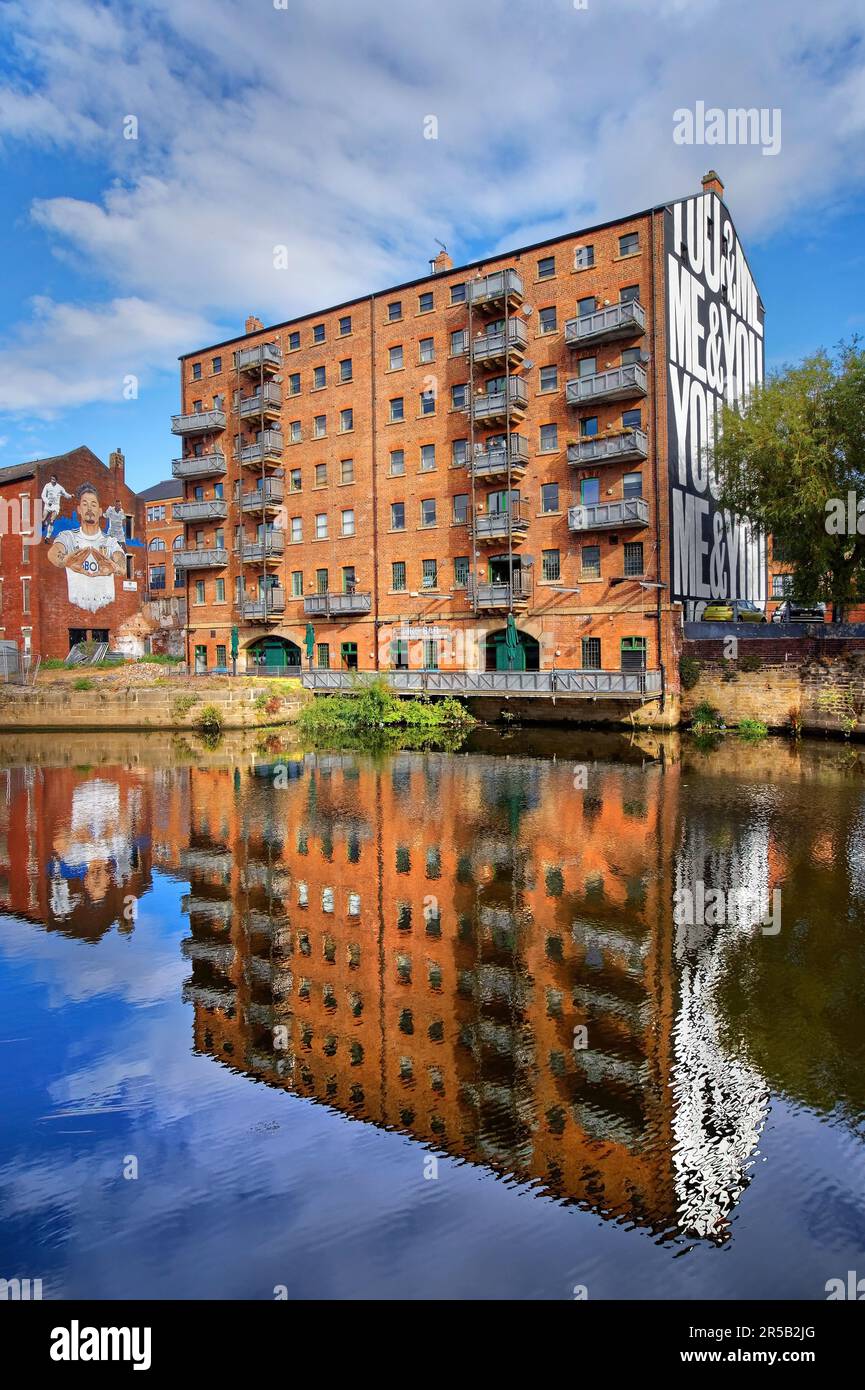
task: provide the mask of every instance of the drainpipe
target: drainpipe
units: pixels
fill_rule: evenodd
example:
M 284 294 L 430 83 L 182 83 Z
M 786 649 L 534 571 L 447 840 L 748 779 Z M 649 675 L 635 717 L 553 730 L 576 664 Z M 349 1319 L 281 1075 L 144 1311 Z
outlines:
M 660 398 L 657 379 L 658 361 L 656 334 L 656 285 L 655 262 L 655 222 L 656 214 L 654 209 L 651 214 L 651 283 L 652 305 L 651 331 L 652 375 L 654 386 L 652 405 L 653 479 L 657 568 L 659 586 L 657 590 L 656 613 L 659 666 L 661 683 L 660 698 L 660 709 L 665 710 L 666 678 L 662 642 L 662 597 L 661 580 L 662 560 L 658 445 L 658 413 Z

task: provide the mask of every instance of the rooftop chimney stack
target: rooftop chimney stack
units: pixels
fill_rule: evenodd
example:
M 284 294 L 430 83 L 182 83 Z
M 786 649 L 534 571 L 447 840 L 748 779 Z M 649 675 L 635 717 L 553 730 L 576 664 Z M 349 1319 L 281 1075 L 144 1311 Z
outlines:
M 108 466 L 114 477 L 116 483 L 125 484 L 125 458 L 123 453 L 119 447 L 110 453 Z
M 705 174 L 702 179 L 702 188 L 704 193 L 715 193 L 719 198 L 723 198 L 724 190 L 724 185 L 716 171 L 712 169 Z
M 263 330 L 263 324 L 259 318 L 253 314 L 247 317 L 245 324 L 245 332 L 248 334 Z
M 431 262 L 431 266 L 434 274 L 440 274 L 453 268 L 453 260 L 447 252 L 443 248 Z

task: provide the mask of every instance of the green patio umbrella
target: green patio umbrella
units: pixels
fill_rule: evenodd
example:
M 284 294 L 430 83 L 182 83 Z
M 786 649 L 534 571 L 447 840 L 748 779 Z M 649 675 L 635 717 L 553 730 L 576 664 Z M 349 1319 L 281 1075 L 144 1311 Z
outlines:
M 311 669 L 314 650 L 315 640 L 314 628 L 312 624 L 308 623 L 306 627 L 305 638 L 305 645 L 307 657 Z
M 517 655 L 520 649 L 520 642 L 513 613 L 509 613 L 506 626 L 505 643 L 507 666 L 508 670 L 515 669 Z

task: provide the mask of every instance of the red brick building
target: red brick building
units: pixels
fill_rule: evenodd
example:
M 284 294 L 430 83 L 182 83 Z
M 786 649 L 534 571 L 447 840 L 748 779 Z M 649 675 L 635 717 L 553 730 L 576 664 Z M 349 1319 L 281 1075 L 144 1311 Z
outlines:
M 139 496 L 145 507 L 145 534 L 147 554 L 147 596 L 152 600 L 181 596 L 186 598 L 186 582 L 184 570 L 175 563 L 177 551 L 182 548 L 185 537 L 185 525 L 175 517 L 175 506 L 183 501 L 184 491 L 183 483 L 173 478 L 158 483 L 142 491 Z
M 0 639 L 15 643 L 22 654 L 45 658 L 65 658 L 74 643 L 87 640 L 107 642 L 112 649 L 123 649 L 124 641 L 139 641 L 140 605 L 145 579 L 144 508 L 125 481 L 123 453 L 114 450 L 107 466 L 85 445 L 58 456 L 0 469 Z M 53 495 L 57 511 L 47 512 Z
M 720 400 L 762 376 L 763 308 L 721 195 L 724 187 L 712 172 L 698 195 L 457 269 L 443 251 L 423 278 L 267 329 L 252 316 L 242 336 L 181 358 L 181 412 L 171 423 L 185 447 L 172 469 L 187 491 L 176 513 L 187 524 L 188 658 L 196 669 L 226 665 L 236 625 L 243 663 L 306 664 L 305 635 L 312 624 L 315 669 L 479 672 L 517 668 L 571 674 L 576 693 L 660 694 L 677 688 L 673 629 L 713 597 L 765 598 L 765 547 L 741 519 L 721 514 L 703 458 Z M 505 643 L 509 614 L 519 630 L 516 654 Z

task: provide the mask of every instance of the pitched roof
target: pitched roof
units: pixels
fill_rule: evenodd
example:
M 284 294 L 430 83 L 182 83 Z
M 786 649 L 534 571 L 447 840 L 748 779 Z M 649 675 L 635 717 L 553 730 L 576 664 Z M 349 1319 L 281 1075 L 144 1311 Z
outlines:
M 35 476 L 37 467 L 42 467 L 55 464 L 59 465 L 75 455 L 88 454 L 93 461 L 103 469 L 107 466 L 85 445 L 80 445 L 61 454 L 14 465 L 0 469 L 0 484 L 17 481 Z
M 150 487 L 139 492 L 138 497 L 146 502 L 153 502 L 169 498 L 181 497 L 185 494 L 182 480 L 172 478 L 155 484 Z

